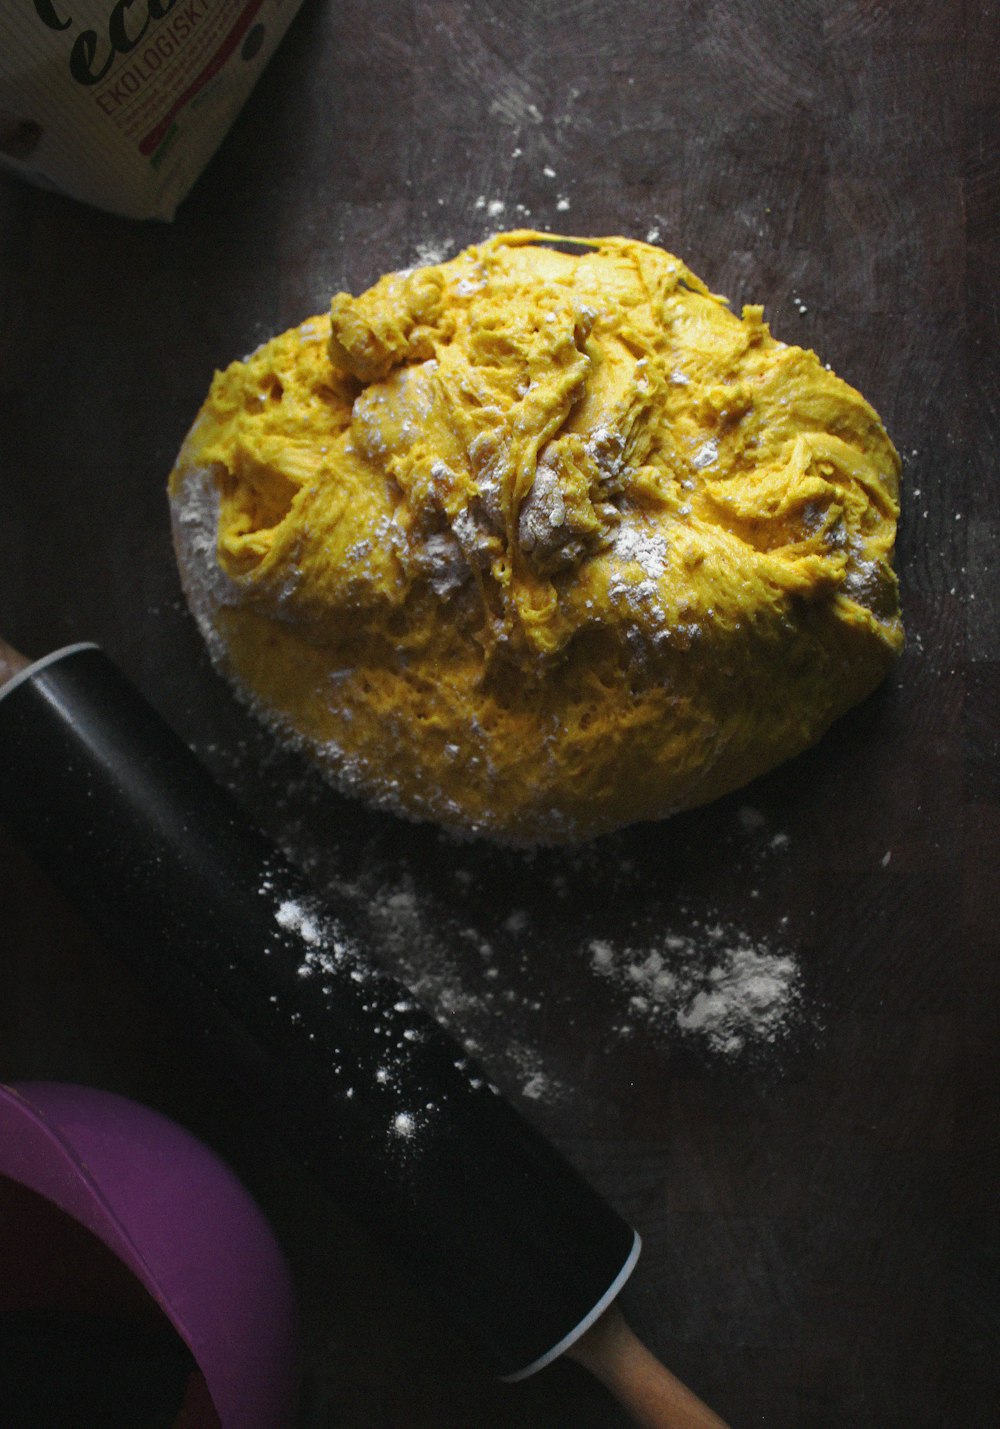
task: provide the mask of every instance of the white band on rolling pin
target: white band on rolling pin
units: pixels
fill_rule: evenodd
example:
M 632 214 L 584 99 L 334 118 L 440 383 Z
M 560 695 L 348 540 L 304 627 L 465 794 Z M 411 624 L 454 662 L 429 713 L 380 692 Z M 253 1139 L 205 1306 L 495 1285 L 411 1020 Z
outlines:
M 0 700 L 21 683 L 51 664 L 60 660 L 69 655 L 82 650 L 99 648 L 95 642 L 78 642 L 56 650 L 20 670 L 0 687 Z
M 600 1317 L 617 1296 L 635 1268 L 641 1249 L 641 1237 L 635 1232 L 631 1250 L 619 1273 L 602 1297 L 581 1321 L 553 1347 L 523 1369 L 501 1377 L 503 1382 L 514 1383 L 533 1375 L 564 1354 Z

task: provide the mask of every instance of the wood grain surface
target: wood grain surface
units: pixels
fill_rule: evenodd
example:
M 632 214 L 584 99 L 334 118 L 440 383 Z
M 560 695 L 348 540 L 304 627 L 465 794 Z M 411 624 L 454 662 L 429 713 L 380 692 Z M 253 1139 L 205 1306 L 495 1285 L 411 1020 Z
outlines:
M 500 1083 L 641 1231 L 646 1248 L 624 1302 L 634 1325 L 673 1371 L 733 1425 L 788 1429 L 985 1429 L 1000 1422 L 998 880 L 1000 849 L 1000 489 L 1000 5 L 759 0 L 491 0 L 309 0 L 231 134 L 171 225 L 121 221 L 5 177 L 1 183 L 0 633 L 33 655 L 82 638 L 99 641 L 247 806 L 335 895 L 365 902 L 376 945 L 492 1067 Z M 661 825 L 631 830 L 572 854 L 501 855 L 371 814 L 322 790 L 292 756 L 274 753 L 211 671 L 179 592 L 168 536 L 164 478 L 214 369 L 378 275 L 525 222 L 562 232 L 657 235 L 732 303 L 761 300 L 777 337 L 811 347 L 876 404 L 905 461 L 898 558 L 909 646 L 892 678 L 810 752 L 729 800 Z M 8 841 L 0 849 L 0 1077 L 78 1080 L 116 1089 L 170 1112 L 227 1155 L 265 1208 L 289 1254 L 301 1296 L 305 1352 L 301 1429 L 611 1429 L 625 1420 L 601 1388 L 565 1361 L 518 1387 L 497 1386 L 381 1253 L 253 1123 L 227 1086 L 205 1083 L 192 1030 L 174 1026 Z M 726 1057 L 632 1014 L 626 990 L 594 973 L 594 939 L 624 954 L 706 936 L 711 926 L 794 959 L 800 995 L 793 1027 L 781 1042 Z

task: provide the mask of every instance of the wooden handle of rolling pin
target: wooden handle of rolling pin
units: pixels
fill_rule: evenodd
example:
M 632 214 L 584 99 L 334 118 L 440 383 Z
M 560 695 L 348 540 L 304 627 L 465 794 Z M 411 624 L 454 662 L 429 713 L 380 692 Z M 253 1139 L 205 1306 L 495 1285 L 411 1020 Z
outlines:
M 22 669 L 26 668 L 30 661 L 15 650 L 0 638 L 0 686 L 6 683 Z
M 728 1429 L 724 1422 L 666 1369 L 633 1333 L 617 1306 L 613 1304 L 601 1317 L 566 1353 L 601 1381 L 642 1429 Z

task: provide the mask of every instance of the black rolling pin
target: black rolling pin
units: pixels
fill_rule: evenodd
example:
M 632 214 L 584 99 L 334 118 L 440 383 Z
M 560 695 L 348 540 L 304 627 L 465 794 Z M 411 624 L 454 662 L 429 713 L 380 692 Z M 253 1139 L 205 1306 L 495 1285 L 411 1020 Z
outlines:
M 0 649 L 0 818 L 49 876 L 156 989 L 158 997 L 202 1034 L 207 1050 L 269 1125 L 355 1219 L 378 1237 L 417 1285 L 460 1325 L 503 1379 L 520 1380 L 568 1350 L 600 1378 L 647 1425 L 720 1425 L 720 1421 L 653 1360 L 610 1307 L 637 1260 L 640 1238 L 498 1092 L 487 1076 L 396 982 L 369 962 L 346 914 L 325 908 L 301 875 L 248 821 L 244 813 L 98 647 L 76 644 L 30 665 L 6 647 Z

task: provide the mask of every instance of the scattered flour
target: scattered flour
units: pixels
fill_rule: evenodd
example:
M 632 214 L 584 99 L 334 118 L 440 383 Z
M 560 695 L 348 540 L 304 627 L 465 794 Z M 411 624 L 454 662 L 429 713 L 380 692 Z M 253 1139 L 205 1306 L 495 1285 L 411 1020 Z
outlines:
M 296 900 L 286 899 L 281 902 L 275 916 L 279 926 L 295 931 L 310 945 L 322 944 L 324 936 L 318 919 Z
M 394 1117 L 392 1125 L 394 1131 L 397 1135 L 408 1138 L 413 1136 L 417 1128 L 417 1121 L 413 1114 L 408 1112 L 400 1112 Z
M 555 1105 L 571 1096 L 573 1068 L 560 1064 L 545 1019 L 557 1007 L 571 1020 L 577 1001 L 593 1006 L 593 995 L 579 990 L 588 970 L 611 990 L 604 1031 L 588 1042 L 587 1052 L 611 1057 L 623 1042 L 644 1039 L 658 1048 L 685 1048 L 728 1063 L 778 1047 L 802 1027 L 806 1017 L 803 979 L 795 955 L 714 920 L 681 916 L 677 929 L 646 938 L 591 938 L 579 946 L 564 988 L 539 987 L 533 978 L 531 950 L 543 936 L 536 912 L 516 903 L 506 915 L 484 927 L 460 919 L 443 927 L 440 909 L 407 874 L 397 883 L 390 874 L 366 895 L 375 946 L 416 997 L 462 1043 L 467 1054 L 482 1059 L 509 1091 L 529 1103 Z M 757 811 L 745 808 L 738 818 L 745 835 L 759 840 L 763 857 L 775 857 L 789 845 L 789 835 L 769 833 Z M 455 887 L 468 894 L 476 883 L 456 868 Z M 560 902 L 560 887 L 553 882 L 550 891 Z
M 451 237 L 437 242 L 427 242 L 416 245 L 415 252 L 418 266 L 436 265 L 446 261 L 449 253 L 454 246 L 454 241 Z
M 795 959 L 787 952 L 776 951 L 716 924 L 702 930 L 699 935 L 666 934 L 653 948 L 615 947 L 603 940 L 592 940 L 588 948 L 593 969 L 627 993 L 628 1020 L 619 1027 L 619 1035 L 632 1036 L 638 1024 L 650 1031 L 698 1041 L 710 1053 L 729 1057 L 782 1040 L 798 1022 L 802 999 L 800 973 Z
M 285 751 L 262 745 L 249 733 L 240 746 L 209 746 L 249 803 L 264 782 L 273 794 L 271 833 L 322 892 L 315 898 L 294 896 L 265 881 L 260 892 L 270 900 L 276 929 L 299 940 L 300 976 L 332 989 L 346 975 L 368 992 L 371 965 L 356 955 L 361 948 L 410 990 L 377 1016 L 387 1035 L 371 1074 L 386 1085 L 386 1142 L 407 1155 L 416 1154 L 437 1109 L 410 1094 L 405 1071 L 421 1005 L 452 1033 L 463 1055 L 482 1062 L 507 1093 L 538 1112 L 599 1094 L 592 1066 L 679 1051 L 735 1066 L 766 1058 L 799 1041 L 816 1016 L 799 962 L 787 943 L 787 920 L 780 918 L 766 939 L 726 924 L 707 904 L 691 906 L 660 896 L 624 835 L 560 855 L 493 855 L 446 840 L 400 853 L 398 842 L 361 820 L 359 838 L 329 840 L 329 791 Z M 776 829 L 768 813 L 747 803 L 735 807 L 720 834 L 729 852 L 729 866 L 749 887 L 787 857 L 794 840 Z M 624 544 L 646 580 L 655 574 L 664 553 Z M 346 1095 L 352 1095 L 363 1069 L 344 1065 Z M 358 945 L 342 934 L 341 915 L 347 918 Z

